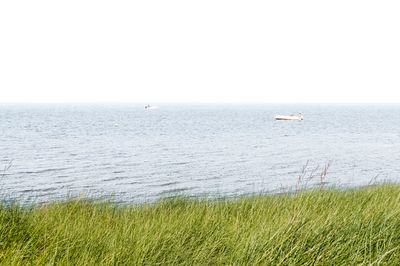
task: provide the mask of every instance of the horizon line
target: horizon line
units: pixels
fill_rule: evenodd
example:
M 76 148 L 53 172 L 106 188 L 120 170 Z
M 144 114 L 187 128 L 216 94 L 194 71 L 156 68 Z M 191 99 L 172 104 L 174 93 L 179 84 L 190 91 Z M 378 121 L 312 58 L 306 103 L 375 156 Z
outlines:
M 224 101 L 216 102 L 195 102 L 189 101 L 185 102 L 179 101 L 158 102 L 156 101 L 152 102 L 144 101 L 92 101 L 75 101 L 77 102 L 69 101 L 56 101 L 50 102 L 46 101 L 40 102 L 42 101 L 27 102 L 23 101 L 13 102 L 1 102 L 0 100 L 0 105 L 132 105 L 174 105 L 238 105 L 400 105 L 400 102 L 346 102 L 326 102 L 322 101 L 318 102 L 317 101 L 307 102 L 222 102 Z

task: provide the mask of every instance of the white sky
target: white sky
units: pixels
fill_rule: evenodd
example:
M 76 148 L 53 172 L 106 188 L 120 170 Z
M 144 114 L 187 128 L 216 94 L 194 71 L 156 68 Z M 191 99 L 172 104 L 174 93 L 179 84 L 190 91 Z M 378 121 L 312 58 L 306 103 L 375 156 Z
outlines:
M 71 0 L 25 1 L 0 1 L 0 102 L 139 102 L 152 103 L 169 102 L 228 103 L 333 102 L 344 103 L 385 102 L 400 103 L 400 1 L 339 0 L 289 1 L 182 0 L 102 1 Z

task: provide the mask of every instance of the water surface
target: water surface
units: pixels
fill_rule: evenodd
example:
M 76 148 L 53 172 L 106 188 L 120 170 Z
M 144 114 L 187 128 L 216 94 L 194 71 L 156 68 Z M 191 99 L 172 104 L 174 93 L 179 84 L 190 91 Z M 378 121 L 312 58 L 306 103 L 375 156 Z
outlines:
M 216 106 L 162 106 L 155 110 L 147 110 L 137 104 L 130 106 L 40 106 L 0 105 L 0 164 L 5 168 L 12 159 L 11 168 L 6 171 L 0 182 L 2 193 L 16 199 L 34 199 L 38 201 L 46 201 L 84 192 L 99 195 L 112 195 L 122 201 L 134 201 L 153 200 L 171 193 L 184 193 L 190 195 L 233 195 L 257 192 L 274 192 L 295 186 L 302 167 L 308 162 L 306 177 L 313 168 L 319 167 L 316 173 L 320 173 L 325 164 L 332 162 L 325 180 L 329 184 L 344 186 L 366 185 L 377 174 L 379 180 L 399 181 L 400 137 L 400 106 L 298 106 L 292 105 Z M 303 112 L 304 121 L 276 121 L 272 118 L 276 114 L 291 114 Z M 317 175 L 310 183 L 319 183 Z

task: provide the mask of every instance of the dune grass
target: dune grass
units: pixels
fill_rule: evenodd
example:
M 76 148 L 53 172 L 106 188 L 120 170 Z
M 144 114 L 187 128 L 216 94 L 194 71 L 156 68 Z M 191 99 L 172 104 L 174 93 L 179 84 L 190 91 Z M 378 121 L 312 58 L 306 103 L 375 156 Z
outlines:
M 192 199 L 181 197 L 161 200 L 153 204 L 131 205 L 120 205 L 83 199 L 26 207 L 2 204 L 0 208 L 0 263 L 5 264 L 132 264 L 186 264 L 206 265 L 213 264 L 324 264 L 400 264 L 400 186 L 392 184 L 381 185 L 341 191 L 333 189 L 303 191 L 293 194 L 247 196 L 234 199 Z

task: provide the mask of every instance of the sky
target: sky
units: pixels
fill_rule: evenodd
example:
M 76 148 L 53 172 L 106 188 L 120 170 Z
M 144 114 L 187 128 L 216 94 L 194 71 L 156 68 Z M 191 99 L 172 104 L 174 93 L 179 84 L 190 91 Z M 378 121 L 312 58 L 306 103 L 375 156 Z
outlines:
M 311 0 L 239 1 L 234 0 L 168 1 L 163 0 L 127 1 L 78 0 L 60 1 L 50 0 L 22 1 L 0 1 L 0 103 L 132 103 L 136 102 L 151 103 L 400 103 L 400 1 L 340 0 L 331 1 Z

